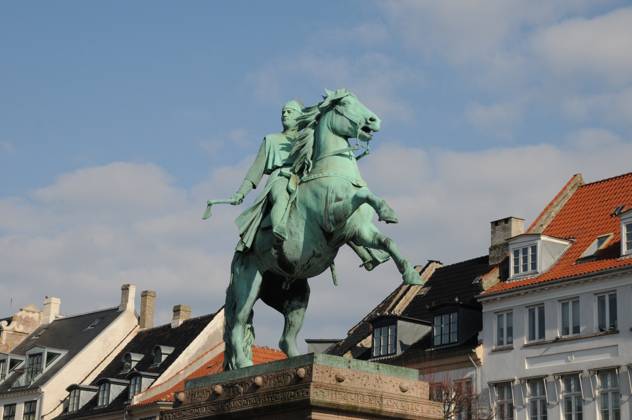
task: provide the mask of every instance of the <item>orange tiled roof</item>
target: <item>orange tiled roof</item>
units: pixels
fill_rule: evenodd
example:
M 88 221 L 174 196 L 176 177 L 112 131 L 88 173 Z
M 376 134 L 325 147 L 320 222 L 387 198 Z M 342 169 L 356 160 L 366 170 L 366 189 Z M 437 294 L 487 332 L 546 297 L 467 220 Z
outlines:
M 197 378 L 221 372 L 223 371 L 224 353 L 222 352 L 204 365 L 192 373 L 186 378 L 167 390 L 135 405 L 137 406 L 146 405 L 160 401 L 174 401 L 174 394 L 185 390 L 185 382 Z M 286 358 L 285 354 L 278 350 L 265 347 L 253 346 L 253 363 L 258 364 L 265 363 Z
M 623 205 L 627 209 L 632 207 L 632 173 L 581 185 L 542 233 L 549 236 L 571 240 L 571 245 L 552 268 L 538 276 L 527 279 L 501 282 L 486 291 L 483 295 L 489 295 L 527 286 L 600 272 L 606 270 L 632 265 L 632 258 L 624 258 L 620 257 L 621 236 L 620 219 L 612 214 L 615 208 Z M 611 233 L 614 235 L 594 260 L 586 261 L 577 261 L 584 252 L 598 236 Z

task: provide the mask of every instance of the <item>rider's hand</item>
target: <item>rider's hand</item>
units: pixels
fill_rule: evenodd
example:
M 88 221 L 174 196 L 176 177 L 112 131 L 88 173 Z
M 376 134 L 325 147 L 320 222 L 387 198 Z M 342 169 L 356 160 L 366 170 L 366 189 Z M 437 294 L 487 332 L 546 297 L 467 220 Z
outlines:
M 242 203 L 244 199 L 244 195 L 238 191 L 231 196 L 232 204 L 234 205 L 238 205 Z

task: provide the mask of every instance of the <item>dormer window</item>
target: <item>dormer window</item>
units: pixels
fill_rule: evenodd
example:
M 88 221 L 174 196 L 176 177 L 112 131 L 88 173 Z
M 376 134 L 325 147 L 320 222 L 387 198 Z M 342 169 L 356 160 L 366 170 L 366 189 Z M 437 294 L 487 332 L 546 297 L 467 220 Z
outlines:
M 618 213 L 618 215 L 621 221 L 621 255 L 632 255 L 632 209 L 629 209 L 626 211 Z
M 524 234 L 513 237 L 509 241 L 510 259 L 510 279 L 517 279 L 542 273 L 548 270 L 570 246 L 570 242 L 563 239 L 556 238 L 541 234 Z
M 135 375 L 137 376 L 132 377 L 130 381 L 129 394 L 129 398 L 130 400 L 137 394 L 141 392 L 142 381 L 142 377 L 139 375 Z
M 107 406 L 110 402 L 110 390 L 111 386 L 109 382 L 104 382 L 99 386 L 98 397 L 98 404 L 96 404 L 100 407 Z
M 373 349 L 372 353 L 373 357 L 376 357 L 388 355 L 396 353 L 396 338 L 397 332 L 396 323 L 375 328 L 373 332 Z
M 78 389 L 74 389 L 70 392 L 69 399 L 69 412 L 75 412 L 79 410 L 80 406 L 80 390 Z
M 446 313 L 434 316 L 433 329 L 433 345 L 438 346 L 456 343 L 458 340 L 458 312 L 452 312 L 450 313 Z
M 532 273 L 537 272 L 537 261 L 538 263 L 537 254 L 538 256 L 537 248 L 536 244 L 516 249 L 513 250 L 513 258 L 512 262 L 514 275 L 520 275 Z
M 26 383 L 29 384 L 33 382 L 33 380 L 43 372 L 43 353 L 36 353 L 28 355 L 26 364 L 25 377 Z
M 16 367 L 17 367 L 24 361 L 23 356 L 19 356 L 11 354 L 0 354 L 0 383 L 10 375 Z
M 156 367 L 161 365 L 164 361 L 174 350 L 174 348 L 169 346 L 158 345 L 153 348 L 152 355 L 153 360 L 152 363 L 152 367 Z
M 115 378 L 102 378 L 97 381 L 98 387 L 97 405 L 99 408 L 107 406 L 113 402 L 129 385 L 129 381 L 127 380 Z
M 6 358 L 2 359 L 0 359 L 0 382 L 2 382 L 6 377 L 8 373 L 8 359 Z
M 143 356 L 142 354 L 129 352 L 124 355 L 122 360 L 123 364 L 122 372 L 125 373 L 130 371 L 137 365 L 140 360 L 142 360 Z

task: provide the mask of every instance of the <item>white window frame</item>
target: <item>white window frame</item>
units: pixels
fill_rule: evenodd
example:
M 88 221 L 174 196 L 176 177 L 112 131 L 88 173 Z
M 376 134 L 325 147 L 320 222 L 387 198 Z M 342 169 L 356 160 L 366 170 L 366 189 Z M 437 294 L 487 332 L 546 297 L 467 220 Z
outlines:
M 615 331 L 618 329 L 618 307 L 617 290 L 595 294 L 595 330 L 600 332 Z M 611 304 L 610 297 L 614 295 L 614 325 L 611 327 Z M 604 307 L 604 327 L 601 326 L 601 320 L 600 301 L 603 297 Z
M 495 319 L 494 326 L 495 324 L 494 335 L 494 348 L 512 347 L 514 341 L 513 314 L 513 310 L 495 312 Z M 500 323 L 502 323 L 502 337 L 500 337 L 500 328 Z M 507 323 L 508 315 L 511 317 L 511 322 Z M 508 334 L 509 327 L 507 326 L 511 327 L 511 334 Z M 502 338 L 502 343 L 500 342 L 499 338 Z
M 79 410 L 80 406 L 80 389 L 76 388 L 70 392 L 69 397 L 68 413 L 73 413 Z
M 547 399 L 545 378 L 534 378 L 526 380 L 528 420 L 547 420 L 548 413 L 547 408 Z M 534 390 L 539 392 L 534 394 Z
M 3 408 L 2 417 L 3 420 L 16 420 L 17 407 L 17 403 L 10 403 L 6 404 L 3 404 Z M 8 407 L 12 407 L 12 412 L 10 417 L 7 409 Z
M 582 393 L 581 377 L 579 373 L 574 373 L 560 376 L 561 388 L 561 416 L 562 420 L 579 420 L 579 414 L 584 418 L 583 400 Z M 566 410 L 566 404 L 567 400 L 570 401 L 571 408 L 570 413 Z M 567 386 L 566 379 L 569 379 L 570 387 Z M 576 380 L 573 382 L 573 377 Z
M 526 307 L 526 331 L 525 338 L 528 343 L 541 341 L 545 340 L 546 336 L 546 309 L 544 304 L 539 304 Z M 531 318 L 532 310 L 534 317 L 534 338 L 531 338 Z M 542 321 L 543 325 L 540 325 L 540 321 Z
M 375 328 L 373 332 L 373 338 L 372 357 L 378 357 L 395 354 L 397 350 L 397 327 L 395 322 L 391 324 L 385 325 Z
M 1 384 L 8 375 L 9 359 L 8 357 L 2 357 L 4 358 L 0 358 L 0 382 Z
M 630 235 L 632 232 L 632 211 L 630 211 L 624 215 L 621 220 L 621 253 L 623 256 L 632 254 L 632 236 Z
M 143 377 L 140 375 L 134 375 L 130 380 L 128 396 L 129 400 L 132 400 L 135 395 L 139 394 L 142 390 L 142 385 Z
M 499 420 L 513 420 L 515 417 L 515 408 L 513 398 L 513 384 L 510 380 L 506 382 L 500 382 L 493 384 L 494 398 L 494 419 Z M 500 393 L 499 391 L 500 387 L 507 387 L 504 389 L 509 391 L 509 395 L 503 395 L 503 399 L 500 399 Z M 505 416 L 501 416 L 501 411 L 506 411 Z M 505 410 L 501 410 L 501 406 L 505 408 Z
M 110 382 L 102 382 L 99 387 L 98 394 L 97 407 L 104 407 L 110 404 L 110 396 L 111 386 Z
M 596 372 L 598 388 L 597 386 L 598 396 L 598 408 L 599 418 L 602 420 L 618 420 L 621 416 L 621 395 L 619 379 L 619 373 L 617 369 L 609 369 Z M 601 375 L 609 375 L 609 383 L 604 384 L 603 378 L 605 377 Z M 606 401 L 608 405 L 606 408 L 603 401 Z M 608 412 L 608 416 L 604 416 L 604 412 Z M 614 379 L 614 384 L 612 383 L 612 379 Z
M 539 257 L 541 252 L 540 245 L 540 240 L 532 242 L 517 244 L 511 248 L 510 253 L 511 260 L 510 263 L 510 268 L 511 272 L 510 277 L 520 277 L 538 273 L 540 265 L 540 259 Z
M 433 346 L 437 347 L 450 344 L 454 344 L 458 342 L 458 330 L 459 328 L 458 311 L 451 312 L 447 312 L 435 315 L 433 318 Z
M 581 334 L 582 325 L 581 324 L 581 299 L 577 296 L 572 298 L 564 299 L 559 301 L 559 337 L 568 337 L 577 336 Z M 568 328 L 568 333 L 564 334 L 564 312 L 565 314 L 564 305 L 568 303 L 568 319 L 569 323 Z M 573 302 L 577 302 L 577 323 L 578 331 L 576 332 L 574 331 L 575 321 L 573 306 Z
M 23 415 L 22 419 L 25 420 L 34 420 L 38 418 L 38 400 L 30 400 L 24 402 L 23 411 Z M 34 412 L 28 412 L 27 414 L 27 404 L 33 404 L 34 402 Z

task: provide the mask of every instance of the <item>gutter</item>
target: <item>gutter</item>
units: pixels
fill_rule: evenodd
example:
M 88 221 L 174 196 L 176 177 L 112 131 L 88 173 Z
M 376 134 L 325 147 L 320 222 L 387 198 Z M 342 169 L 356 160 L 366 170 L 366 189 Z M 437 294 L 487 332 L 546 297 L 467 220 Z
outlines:
M 480 294 L 475 297 L 482 303 L 487 300 L 490 300 L 502 297 L 507 297 L 513 295 L 522 294 L 537 288 L 542 288 L 553 287 L 565 282 L 588 280 L 604 276 L 617 272 L 624 274 L 629 271 L 632 272 L 632 266 L 625 266 L 621 267 L 616 267 L 592 273 L 588 273 L 574 276 L 564 277 L 554 280 L 522 286 L 518 286 L 514 288 L 489 294 Z

